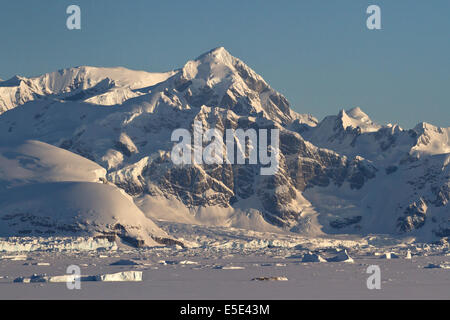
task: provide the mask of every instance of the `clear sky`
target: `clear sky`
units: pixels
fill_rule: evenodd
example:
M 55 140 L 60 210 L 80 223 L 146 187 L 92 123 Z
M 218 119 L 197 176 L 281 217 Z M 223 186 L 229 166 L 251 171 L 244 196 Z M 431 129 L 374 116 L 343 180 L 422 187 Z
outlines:
M 129 1 L 83 0 L 3 0 L 0 4 L 0 78 L 7 79 L 14 75 L 33 76 L 67 67 L 83 65 L 104 66 L 119 66 L 150 71 L 166 71 L 180 67 L 186 62 L 215 47 L 222 46 L 262 75 L 269 84 L 286 96 L 295 110 L 302 113 L 310 113 L 322 120 L 325 115 L 337 114 L 338 110 L 359 106 L 376 121 L 382 123 L 394 122 L 410 129 L 421 120 L 441 126 L 450 126 L 450 0 L 419 1 L 407 0 L 294 0 L 288 1 L 238 0 L 135 0 Z M 366 27 L 366 9 L 371 3 L 381 7 L 382 30 L 369 31 Z M 67 30 L 66 25 L 66 7 L 75 3 L 81 7 L 81 30 Z

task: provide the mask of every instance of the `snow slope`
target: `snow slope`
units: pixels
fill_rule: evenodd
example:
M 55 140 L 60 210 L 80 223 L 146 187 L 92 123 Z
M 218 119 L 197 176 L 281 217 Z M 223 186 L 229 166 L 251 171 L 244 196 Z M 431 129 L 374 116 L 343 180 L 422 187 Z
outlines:
M 127 236 L 142 240 L 148 245 L 157 244 L 151 237 L 152 235 L 160 237 L 167 235 L 163 232 L 135 206 L 130 198 L 114 186 L 89 182 L 59 182 L 32 184 L 14 188 L 0 193 L 0 205 L 2 209 L 1 218 L 3 222 L 0 228 L 0 236 L 27 235 L 100 235 L 125 230 Z
M 105 180 L 106 170 L 95 163 L 87 159 L 68 151 L 39 141 L 30 140 L 20 144 L 15 144 L 7 146 L 0 144 L 0 191 L 22 185 L 33 183 L 52 182 L 68 181 L 99 182 L 101 178 Z
M 107 183 L 105 178 L 106 170 L 89 160 L 65 150 L 37 141 L 26 141 L 18 145 L 0 146 L 0 218 L 2 222 L 0 226 L 0 236 L 30 235 L 65 236 L 72 236 L 83 235 L 95 236 L 117 234 L 120 238 L 141 240 L 148 245 L 158 244 L 152 237 L 166 238 L 167 234 L 160 229 L 135 206 L 131 197 L 122 190 L 111 184 Z

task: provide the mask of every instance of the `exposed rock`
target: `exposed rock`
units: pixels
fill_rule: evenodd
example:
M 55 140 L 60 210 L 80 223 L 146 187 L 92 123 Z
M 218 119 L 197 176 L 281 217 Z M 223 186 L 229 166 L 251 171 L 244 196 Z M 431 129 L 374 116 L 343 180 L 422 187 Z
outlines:
M 403 216 L 398 218 L 397 223 L 397 227 L 400 232 L 407 232 L 412 230 L 421 228 L 425 223 L 426 218 L 426 214 L 428 207 L 423 199 L 419 199 L 419 201 L 415 202 L 408 206 L 405 211 Z

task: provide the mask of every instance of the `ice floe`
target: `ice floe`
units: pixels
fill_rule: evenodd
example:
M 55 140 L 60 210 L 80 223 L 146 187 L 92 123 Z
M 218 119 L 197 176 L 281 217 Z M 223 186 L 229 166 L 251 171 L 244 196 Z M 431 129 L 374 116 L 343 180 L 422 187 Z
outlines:
M 46 237 L 48 238 L 40 237 L 10 237 L 6 238 L 0 238 L 0 252 L 20 252 L 43 251 L 87 251 L 103 249 L 108 251 L 113 250 L 117 250 L 117 244 L 104 238 L 82 237 Z

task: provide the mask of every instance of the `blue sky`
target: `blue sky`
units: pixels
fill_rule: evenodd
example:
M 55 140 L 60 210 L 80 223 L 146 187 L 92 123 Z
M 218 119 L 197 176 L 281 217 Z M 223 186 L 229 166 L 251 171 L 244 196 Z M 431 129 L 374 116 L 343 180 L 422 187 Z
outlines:
M 159 0 L 110 1 L 104 0 L 75 1 L 55 0 L 32 1 L 16 0 L 0 2 L 0 78 L 6 79 L 16 74 L 33 76 L 67 67 L 82 65 L 107 66 L 120 66 L 151 71 L 164 71 L 180 67 L 186 62 L 215 47 L 222 46 L 245 62 L 265 78 L 268 83 L 286 96 L 295 110 L 302 113 L 310 113 L 320 119 L 339 110 L 359 106 L 376 121 L 382 123 L 395 122 L 409 129 L 422 120 L 441 126 L 450 126 L 450 0 L 419 1 L 403 0 L 390 1 L 372 0 L 293 0 L 289 1 L 227 0 Z M 371 31 L 366 28 L 366 9 L 371 3 L 381 7 L 382 30 Z M 66 7 L 74 3 L 81 7 L 82 29 L 70 31 L 66 27 Z

